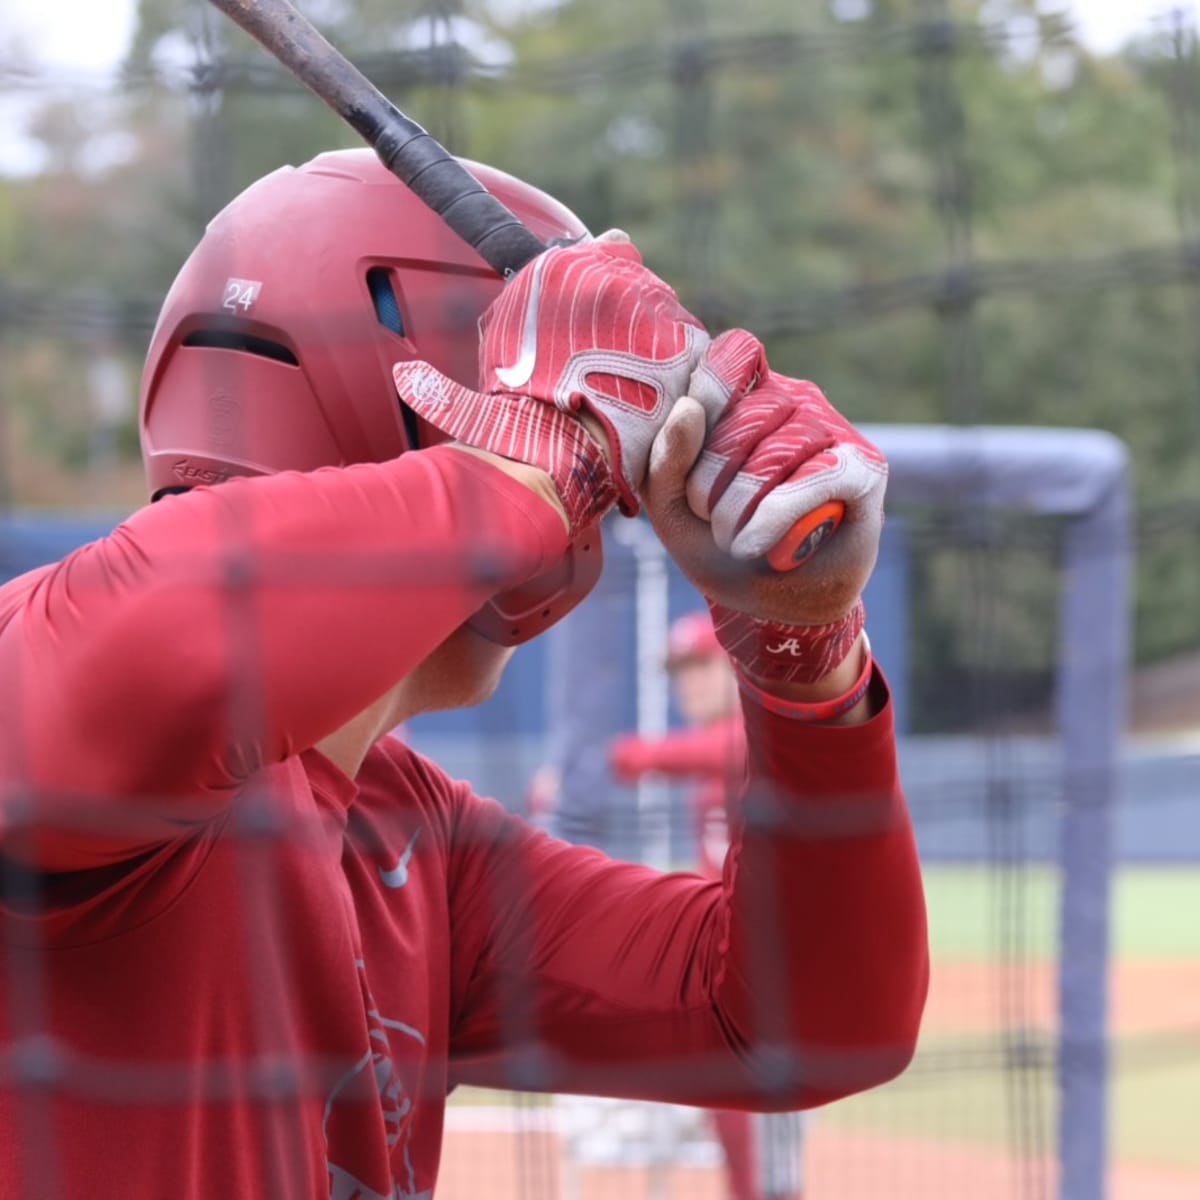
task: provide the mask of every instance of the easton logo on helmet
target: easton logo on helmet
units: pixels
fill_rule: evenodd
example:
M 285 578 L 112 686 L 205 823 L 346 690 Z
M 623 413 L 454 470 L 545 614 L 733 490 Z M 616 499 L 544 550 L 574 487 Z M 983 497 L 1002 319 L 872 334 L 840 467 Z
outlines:
M 232 477 L 232 472 L 209 466 L 203 466 L 192 462 L 185 458 L 172 463 L 172 470 L 177 477 L 187 483 L 213 484 L 228 480 Z

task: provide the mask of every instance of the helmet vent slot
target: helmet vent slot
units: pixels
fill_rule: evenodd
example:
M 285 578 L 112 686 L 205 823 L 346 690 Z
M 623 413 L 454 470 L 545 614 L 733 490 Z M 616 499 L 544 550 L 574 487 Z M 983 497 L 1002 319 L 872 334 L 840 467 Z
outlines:
M 392 281 L 390 272 L 384 267 L 373 267 L 367 271 L 366 280 L 374 306 L 377 318 L 382 325 L 399 336 L 406 336 L 398 299 Z
M 192 332 L 184 338 L 183 345 L 190 347 L 206 347 L 235 350 L 281 362 L 293 366 L 300 366 L 297 357 L 289 348 L 278 342 L 235 330 L 205 329 Z

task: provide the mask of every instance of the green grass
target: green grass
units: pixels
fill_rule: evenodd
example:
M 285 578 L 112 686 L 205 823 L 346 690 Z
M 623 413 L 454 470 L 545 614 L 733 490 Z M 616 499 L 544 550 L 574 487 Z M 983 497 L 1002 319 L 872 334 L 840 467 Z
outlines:
M 1172 868 L 1123 868 L 1118 875 L 1114 911 L 1114 933 L 1115 955 L 1120 958 L 1200 958 L 1200 869 Z
M 1058 943 L 1058 874 L 1051 867 L 1027 866 L 1007 877 L 1004 873 L 981 867 L 932 865 L 924 870 L 932 952 L 936 958 L 970 960 L 991 957 L 1001 946 L 1009 946 L 1023 958 L 1049 958 L 1056 955 Z M 1200 869 L 1183 867 L 1121 868 L 1113 886 L 1113 954 L 1122 958 L 1200 958 Z
M 1024 868 L 1010 882 L 999 872 L 975 866 L 932 865 L 923 870 L 929 918 L 931 951 L 935 958 L 973 961 L 991 958 L 996 952 L 999 933 L 1019 934 L 1022 957 L 1043 958 L 1052 956 L 1057 940 L 1056 924 L 1057 876 L 1052 868 L 1036 866 Z

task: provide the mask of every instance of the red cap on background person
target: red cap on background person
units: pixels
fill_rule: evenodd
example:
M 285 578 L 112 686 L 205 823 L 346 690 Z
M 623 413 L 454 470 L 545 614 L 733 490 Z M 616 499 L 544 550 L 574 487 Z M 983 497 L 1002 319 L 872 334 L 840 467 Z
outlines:
M 673 670 L 687 661 L 715 657 L 725 657 L 725 652 L 717 637 L 709 612 L 705 610 L 697 610 L 679 617 L 671 624 L 668 635 L 667 651 L 664 664 L 667 670 Z
M 712 726 L 736 717 L 738 706 L 737 682 L 728 654 L 720 644 L 708 610 L 696 610 L 680 616 L 670 625 L 663 667 L 668 674 L 675 703 L 684 724 L 694 728 Z M 714 756 L 701 749 L 693 734 L 678 730 L 647 737 L 632 733 L 616 737 L 609 745 L 609 764 L 615 778 L 630 784 L 649 772 L 692 777 L 712 771 L 707 764 Z M 731 744 L 731 734 L 725 733 L 720 737 L 715 760 L 722 762 Z

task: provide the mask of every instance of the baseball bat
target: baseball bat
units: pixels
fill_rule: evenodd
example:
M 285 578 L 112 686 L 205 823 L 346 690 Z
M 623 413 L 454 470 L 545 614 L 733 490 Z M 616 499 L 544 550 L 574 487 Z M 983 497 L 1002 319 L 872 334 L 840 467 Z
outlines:
M 398 109 L 287 0 L 209 0 L 348 123 L 376 153 L 382 162 L 501 276 L 508 277 L 547 248 L 505 205 L 488 192 L 432 135 Z M 766 558 L 775 571 L 787 571 L 806 561 L 840 525 L 846 511 L 841 501 L 833 501 L 800 518 Z
M 402 113 L 303 16 L 286 0 L 210 0 L 217 8 L 228 16 L 346 121 L 375 151 L 382 162 L 502 277 L 517 271 L 547 247 L 502 203 L 494 197 L 425 129 Z

